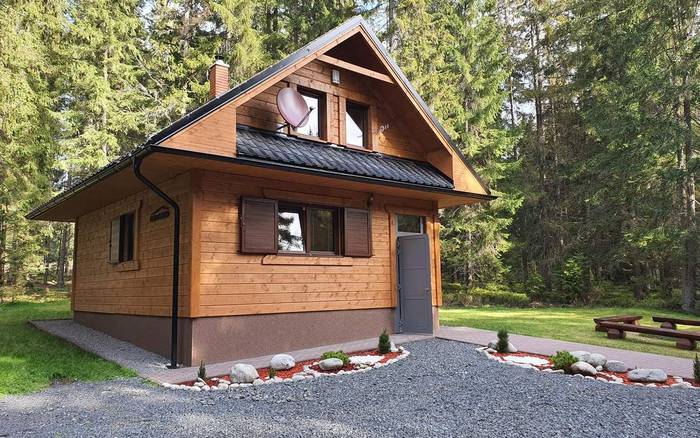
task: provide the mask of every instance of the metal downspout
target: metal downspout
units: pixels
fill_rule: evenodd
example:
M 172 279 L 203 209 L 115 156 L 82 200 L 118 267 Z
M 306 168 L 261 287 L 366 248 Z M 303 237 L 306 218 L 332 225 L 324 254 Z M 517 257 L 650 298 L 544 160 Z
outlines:
M 172 284 L 172 299 L 171 322 L 171 351 L 169 368 L 173 369 L 177 368 L 178 321 L 178 305 L 179 283 L 180 223 L 180 209 L 178 204 L 153 183 L 140 173 L 140 168 L 143 157 L 135 157 L 133 160 L 133 168 L 135 176 L 152 191 L 166 202 L 173 208 L 174 216 L 173 243 L 173 261 Z

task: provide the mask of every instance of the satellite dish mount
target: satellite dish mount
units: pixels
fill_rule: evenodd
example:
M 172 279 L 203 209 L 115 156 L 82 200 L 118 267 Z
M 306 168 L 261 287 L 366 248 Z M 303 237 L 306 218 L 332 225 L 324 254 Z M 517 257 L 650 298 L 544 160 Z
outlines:
M 295 129 L 305 126 L 308 122 L 308 119 L 313 109 L 309 107 L 301 94 L 296 90 L 290 87 L 284 87 L 278 93 L 276 99 L 278 109 L 282 117 L 287 122 L 278 127 L 277 130 L 289 126 Z

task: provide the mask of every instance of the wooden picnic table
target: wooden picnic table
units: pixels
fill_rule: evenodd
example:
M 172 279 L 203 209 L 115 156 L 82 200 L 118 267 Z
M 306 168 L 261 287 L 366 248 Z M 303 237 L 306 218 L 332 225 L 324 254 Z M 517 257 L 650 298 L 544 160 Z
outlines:
M 680 331 L 675 329 L 651 327 L 647 326 L 632 324 L 609 321 L 601 321 L 598 324 L 607 330 L 607 337 L 611 339 L 621 339 L 625 337 L 627 332 L 633 332 L 657 335 L 666 337 L 677 338 L 676 347 L 681 349 L 690 350 L 694 350 L 700 338 L 700 332 Z
M 607 332 L 606 328 L 600 326 L 599 322 L 614 322 L 631 324 L 638 325 L 640 320 L 642 319 L 642 315 L 614 315 L 616 316 L 611 316 L 595 318 L 593 319 L 596 324 L 595 330 L 601 332 Z

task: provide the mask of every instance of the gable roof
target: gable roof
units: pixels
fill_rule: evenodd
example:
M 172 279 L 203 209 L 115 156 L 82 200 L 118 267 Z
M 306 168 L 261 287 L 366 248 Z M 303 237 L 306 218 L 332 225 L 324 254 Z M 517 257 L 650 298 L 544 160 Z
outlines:
M 418 161 L 388 156 L 373 152 L 360 151 L 288 136 L 284 134 L 265 131 L 238 125 L 237 130 L 237 150 L 239 158 L 258 160 L 270 163 L 280 163 L 298 166 L 308 169 L 317 169 L 342 174 L 368 177 L 383 180 L 450 189 L 454 188 L 452 181 L 427 162 Z
M 77 181 L 70 187 L 28 213 L 26 217 L 32 219 L 84 189 L 127 167 L 135 157 L 148 155 L 153 152 L 165 151 L 157 145 L 225 105 L 242 96 L 247 92 L 286 70 L 290 69 L 311 55 L 328 46 L 357 29 L 364 31 L 360 33 L 373 45 L 389 67 L 389 73 L 406 88 L 421 112 L 423 112 L 445 142 L 460 159 L 474 176 L 487 195 L 474 194 L 481 199 L 493 199 L 490 190 L 466 159 L 460 150 L 397 65 L 364 19 L 359 15 L 350 19 L 302 47 L 287 57 L 256 74 L 247 80 L 237 85 L 220 96 L 205 103 L 151 136 L 142 144 L 123 156 L 84 178 Z M 454 187 L 449 179 L 433 168 L 440 175 L 450 184 L 450 188 Z M 434 184 L 434 188 L 444 190 L 449 188 Z M 430 183 L 423 186 L 431 187 Z
M 327 46 L 357 28 L 361 28 L 371 43 L 390 67 L 390 71 L 401 84 L 405 86 L 411 96 L 417 103 L 419 108 L 428 118 L 446 143 L 472 173 L 487 195 L 491 195 L 489 188 L 479 176 L 450 136 L 412 85 L 400 68 L 390 56 L 383 45 L 362 16 L 357 15 L 305 45 L 285 58 L 260 72 L 216 98 L 199 107 L 150 137 L 146 143 L 160 143 L 218 109 L 243 95 L 248 91 L 283 71 L 290 68 L 308 56 Z

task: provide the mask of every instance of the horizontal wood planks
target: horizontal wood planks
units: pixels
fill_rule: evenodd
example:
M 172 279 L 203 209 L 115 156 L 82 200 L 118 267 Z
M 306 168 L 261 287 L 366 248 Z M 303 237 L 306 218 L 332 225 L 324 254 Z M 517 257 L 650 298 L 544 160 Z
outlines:
M 384 197 L 375 198 L 371 208 L 373 254 L 370 258 L 354 257 L 320 257 L 240 254 L 239 208 L 241 196 L 262 197 L 273 194 L 276 200 L 289 200 L 344 207 L 367 208 L 370 194 L 299 184 L 206 171 L 201 175 L 200 200 L 197 204 L 201 210 L 197 214 L 201 219 L 199 267 L 199 308 L 196 314 L 200 316 L 216 316 L 392 307 L 395 299 L 392 287 L 392 263 L 390 259 L 389 214 L 384 207 L 387 203 L 418 204 L 430 208 L 430 203 Z
M 286 78 L 258 94 L 237 108 L 237 123 L 268 130 L 274 130 L 285 123 L 276 108 L 276 96 L 280 89 L 289 85 L 308 88 L 325 93 L 328 118 L 328 134 L 325 140 L 332 143 L 341 144 L 345 143 L 344 132 L 344 101 L 352 101 L 370 106 L 370 121 L 372 150 L 405 158 L 426 160 L 427 145 L 417 142 L 399 118 L 395 116 L 395 110 L 390 109 L 384 97 L 383 91 L 388 85 L 347 70 L 341 71 L 341 83 L 337 85 L 330 83 L 331 69 L 337 67 L 321 61 L 315 60 L 291 74 Z
M 165 203 L 150 192 L 145 190 L 80 217 L 75 239 L 76 249 L 75 279 L 72 297 L 72 306 L 75 311 L 143 315 L 170 316 L 172 287 L 172 210 L 168 218 L 154 222 L 149 221 L 150 214 Z M 178 202 L 181 208 L 180 289 L 179 296 L 180 316 L 190 316 L 190 292 L 191 220 L 192 216 L 189 173 L 158 185 Z M 110 221 L 113 217 L 132 210 L 140 201 L 140 207 L 137 212 L 137 241 L 135 259 L 129 270 L 121 270 L 120 266 L 108 263 Z

